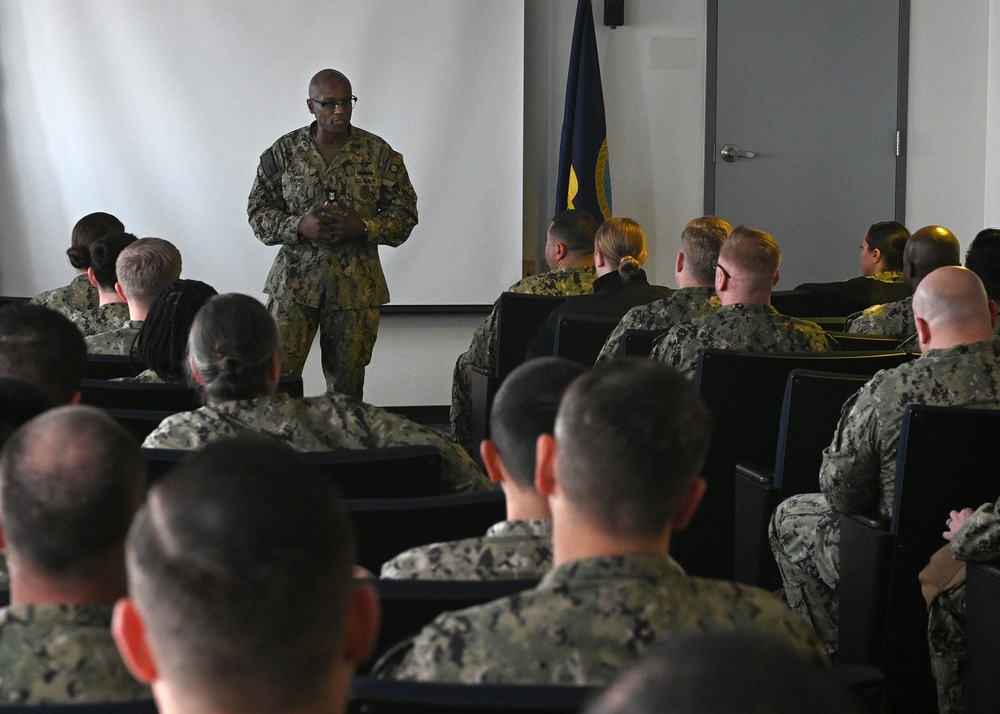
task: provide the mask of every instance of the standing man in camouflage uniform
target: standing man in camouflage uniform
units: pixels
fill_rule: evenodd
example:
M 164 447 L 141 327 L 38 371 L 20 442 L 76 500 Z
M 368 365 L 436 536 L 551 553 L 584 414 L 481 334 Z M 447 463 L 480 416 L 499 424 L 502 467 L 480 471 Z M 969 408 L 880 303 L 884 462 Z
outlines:
M 694 377 L 700 352 L 708 347 L 756 352 L 825 352 L 833 348 L 833 343 L 820 326 L 813 322 L 780 314 L 770 304 L 771 287 L 778 281 L 781 252 L 773 238 L 768 233 L 740 226 L 734 229 L 723 242 L 715 268 L 715 291 L 722 305 L 716 312 L 691 319 L 672 328 L 655 342 L 651 356 L 672 366 L 690 379 Z
M 668 555 L 672 531 L 683 529 L 692 517 L 707 484 L 697 476 L 709 444 L 710 416 L 689 382 L 673 370 L 650 359 L 620 359 L 604 363 L 576 379 L 562 398 L 553 435 L 539 436 L 536 486 L 548 497 L 553 517 L 553 566 L 536 588 L 462 611 L 442 614 L 412 639 L 391 650 L 374 668 L 378 676 L 406 680 L 490 683 L 605 685 L 619 669 L 676 632 L 740 631 L 780 639 L 822 661 L 822 649 L 810 627 L 768 593 L 750 586 L 687 576 Z
M 535 489 L 536 445 L 538 436 L 552 432 L 560 400 L 571 381 L 585 371 L 583 366 L 563 358 L 545 357 L 529 361 L 513 371 L 498 390 L 492 405 L 490 417 L 492 440 L 486 439 L 481 444 L 481 455 L 489 477 L 502 488 L 505 496 L 507 519 L 492 526 L 485 536 L 416 547 L 397 556 L 383 565 L 380 577 L 402 579 L 479 580 L 506 578 L 513 579 L 538 578 L 551 567 L 551 512 L 546 498 Z
M 118 281 L 116 266 L 117 259 L 123 249 L 138 239 L 132 233 L 118 232 L 103 237 L 91 245 L 91 264 L 87 271 L 90 284 L 97 289 L 99 305 L 95 308 L 74 313 L 69 317 L 86 336 L 121 328 L 130 317 L 128 306 L 124 298 L 119 295 L 116 289 Z
M 548 272 L 526 277 L 509 287 L 506 292 L 543 295 L 560 295 L 573 296 L 593 293 L 593 283 L 597 277 L 594 265 L 594 239 L 599 224 L 586 210 L 569 209 L 554 215 L 546 234 L 545 255 Z M 472 444 L 471 383 L 471 365 L 492 371 L 495 365 L 498 300 L 489 316 L 475 331 L 468 351 L 459 356 L 454 369 L 450 418 L 454 439 L 470 453 L 477 446 Z
M 381 138 L 350 124 L 355 98 L 348 78 L 336 70 L 324 69 L 311 79 L 307 104 L 316 121 L 282 137 L 262 155 L 248 203 L 249 221 L 258 239 L 266 245 L 282 245 L 267 278 L 264 290 L 269 296 L 268 306 L 280 330 L 284 374 L 301 374 L 318 326 L 320 333 L 322 363 L 328 389 L 362 399 L 365 367 L 370 361 L 377 334 L 380 306 L 390 300 L 378 253 L 378 245 L 399 246 L 408 238 L 417 221 L 416 197 L 401 156 Z
M 669 297 L 633 308 L 627 313 L 609 336 L 597 359 L 597 363 L 622 355 L 625 330 L 666 330 L 683 321 L 702 315 L 714 313 L 721 304 L 715 294 L 715 266 L 723 240 L 732 228 L 725 220 L 712 216 L 706 216 L 689 221 L 682 234 L 682 247 L 677 255 L 675 267 L 675 280 L 679 288 Z
M 0 701 L 16 704 L 54 704 L 143 700 L 152 698 L 149 690 L 130 676 L 116 650 L 110 632 L 113 605 L 125 592 L 124 540 L 131 521 L 143 497 L 145 472 L 142 456 L 131 435 L 96 408 L 70 406 L 47 411 L 18 430 L 7 442 L 0 458 L 0 517 L 11 574 L 11 605 L 0 610 Z
M 923 356 L 893 369 L 881 370 L 845 404 L 831 445 L 824 450 L 820 476 L 821 493 L 792 496 L 780 504 L 770 520 L 770 542 L 781 572 L 788 605 L 812 622 L 830 653 L 837 649 L 839 562 L 839 513 L 854 513 L 877 509 L 881 518 L 892 516 L 898 437 L 906 404 L 999 407 L 1000 399 L 999 373 L 1000 341 L 993 338 L 996 313 L 991 311 L 983 285 L 973 272 L 961 267 L 943 267 L 928 275 L 919 285 L 912 301 Z
M 901 336 L 916 333 L 912 295 L 923 278 L 940 267 L 961 265 L 959 242 L 952 232 L 942 226 L 927 226 L 916 231 L 906 242 L 903 252 L 903 280 L 911 296 L 897 301 L 873 306 L 851 316 L 845 321 L 845 330 L 850 333 Z

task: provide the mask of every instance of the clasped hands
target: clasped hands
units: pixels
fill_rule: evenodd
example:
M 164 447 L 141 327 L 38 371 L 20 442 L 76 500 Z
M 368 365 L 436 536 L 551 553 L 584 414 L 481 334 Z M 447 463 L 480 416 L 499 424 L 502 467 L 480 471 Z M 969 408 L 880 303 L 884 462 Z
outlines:
M 359 215 L 352 207 L 326 201 L 301 218 L 298 227 L 298 232 L 308 238 L 323 242 L 333 243 L 358 238 L 364 238 L 366 231 L 365 224 Z

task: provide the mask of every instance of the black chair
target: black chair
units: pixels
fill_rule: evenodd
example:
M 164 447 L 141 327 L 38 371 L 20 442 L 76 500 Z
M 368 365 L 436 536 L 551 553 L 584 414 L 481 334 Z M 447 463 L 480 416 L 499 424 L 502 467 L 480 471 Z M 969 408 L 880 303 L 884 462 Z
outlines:
M 1000 567 L 995 563 L 968 563 L 967 568 L 965 626 L 965 666 L 964 687 L 965 713 L 970 714 L 997 714 L 1000 710 L 1000 648 L 1000 573 Z
M 113 408 L 103 408 L 103 411 L 113 418 L 121 425 L 141 444 L 150 433 L 157 428 L 162 421 L 177 412 L 170 410 L 125 409 Z
M 566 297 L 503 292 L 498 300 L 496 323 L 496 346 L 495 365 L 492 371 L 473 366 L 471 370 L 472 422 L 472 438 L 474 445 L 489 437 L 488 417 L 496 390 L 511 371 L 524 362 L 527 346 L 551 312 L 565 301 Z
M 771 292 L 771 305 L 782 314 L 797 317 L 806 317 L 822 314 L 822 299 L 815 294 L 804 290 L 784 290 Z
M 735 468 L 737 463 L 773 464 L 782 405 L 788 375 L 793 369 L 801 368 L 871 376 L 880 369 L 895 366 L 913 357 L 904 353 L 812 353 L 796 354 L 739 352 L 731 350 L 707 349 L 700 354 L 694 384 L 711 412 L 713 420 L 712 440 L 702 473 L 709 483 L 708 490 L 689 527 L 673 539 L 672 550 L 679 562 L 693 575 L 732 579 L 734 558 Z
M 658 337 L 665 334 L 666 330 L 645 330 L 627 329 L 621 339 L 623 340 L 621 352 L 622 356 L 649 357 L 652 351 L 653 344 Z
M 431 445 L 363 449 L 341 449 L 322 452 L 302 452 L 301 456 L 328 475 L 343 498 L 369 499 L 404 498 L 445 495 L 452 492 L 442 477 L 442 462 L 439 450 Z M 166 449 L 143 449 L 147 470 L 147 484 L 152 485 L 191 451 Z
M 7 304 L 12 303 L 18 303 L 29 302 L 31 298 L 30 297 L 12 296 L 0 296 L 0 308 Z
M 505 518 L 506 508 L 504 496 L 501 490 L 419 498 L 359 499 L 346 500 L 342 503 L 349 516 L 355 536 L 356 562 L 377 575 L 383 563 L 403 551 L 416 546 L 483 535 L 489 527 Z
M 885 672 L 890 708 L 905 712 L 936 711 L 936 699 L 926 639 L 927 611 L 917 583 L 917 575 L 941 544 L 942 523 L 949 510 L 995 500 L 998 490 L 997 466 L 1000 462 L 1000 410 L 912 405 L 906 408 L 899 439 L 893 514 L 889 523 L 860 514 L 840 515 L 839 654 L 840 662 L 876 664 Z
M 621 319 L 605 317 L 563 314 L 559 320 L 554 341 L 554 355 L 575 361 L 589 368 L 593 366 L 609 335 L 619 323 Z
M 381 624 L 374 655 L 360 674 L 366 674 L 378 659 L 396 644 L 415 635 L 426 625 L 443 612 L 459 610 L 481 604 L 534 587 L 538 580 L 448 581 L 390 580 L 369 580 L 377 589 L 381 605 Z
M 111 703 L 71 704 L 13 705 L 8 704 L 0 705 L 0 714 L 157 714 L 158 710 L 153 700 L 146 701 Z
M 392 681 L 363 676 L 354 679 L 347 711 L 352 714 L 475 714 L 482 712 L 493 714 L 574 714 L 599 692 L 599 687 L 548 685 L 453 684 Z
M 124 377 L 132 377 L 143 371 L 146 367 L 138 360 L 134 360 L 128 355 L 106 354 L 87 354 L 85 363 L 84 378 L 106 380 Z
M 827 334 L 836 340 L 841 351 L 895 351 L 902 340 L 901 337 L 877 335 L 855 334 L 838 331 L 827 331 Z
M 757 464 L 741 463 L 736 466 L 735 503 L 735 577 L 737 581 L 773 590 L 781 586 L 780 575 L 768 542 L 768 525 L 773 511 L 781 501 L 792 495 L 819 492 L 819 474 L 823 449 L 829 445 L 839 420 L 842 406 L 869 378 L 864 375 L 852 375 L 801 369 L 794 369 L 788 376 L 778 429 L 776 456 L 773 468 Z
M 174 413 L 194 410 L 202 406 L 201 398 L 195 389 L 185 383 L 145 383 L 102 379 L 84 378 L 81 383 L 82 403 L 106 409 L 154 410 Z M 303 396 L 304 387 L 301 375 L 289 375 L 279 378 L 278 391 L 287 393 L 295 398 Z

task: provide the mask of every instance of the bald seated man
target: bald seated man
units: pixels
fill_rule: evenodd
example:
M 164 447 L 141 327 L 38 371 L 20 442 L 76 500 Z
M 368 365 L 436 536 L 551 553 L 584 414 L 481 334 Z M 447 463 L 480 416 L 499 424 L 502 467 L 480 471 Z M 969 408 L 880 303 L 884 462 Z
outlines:
M 741 226 L 732 230 L 723 242 L 715 266 L 715 291 L 722 305 L 713 313 L 694 318 L 676 325 L 655 342 L 651 356 L 672 366 L 690 379 L 694 378 L 700 352 L 707 348 L 730 349 L 755 352 L 827 352 L 835 346 L 820 325 L 811 321 L 783 315 L 770 305 L 771 289 L 778 282 L 781 251 L 774 239 L 765 232 Z
M 849 317 L 845 322 L 845 330 L 850 333 L 903 336 L 916 332 L 913 305 L 913 294 L 924 277 L 941 267 L 961 265 L 959 242 L 952 232 L 941 226 L 926 226 L 913 233 L 906 242 L 903 252 L 903 280 L 911 296 L 898 301 L 873 306 Z
M 329 480 L 284 444 L 268 437 L 238 437 L 214 442 L 182 462 L 152 488 L 129 533 L 127 545 L 128 597 L 117 603 L 113 627 L 114 637 L 130 669 L 142 680 L 151 683 L 160 714 L 286 714 L 343 714 L 355 666 L 370 654 L 378 627 L 379 607 L 371 584 L 352 581 L 353 541 L 349 525 Z
M 124 540 L 133 516 L 144 495 L 145 467 L 138 445 L 124 429 L 99 410 L 79 405 L 52 409 L 31 420 L 9 438 L 0 457 L 0 524 L 10 570 L 10 605 L 0 610 L 0 699 L 5 703 L 34 704 L 102 703 L 151 699 L 150 690 L 131 677 L 115 648 L 110 631 L 114 602 L 125 593 Z
M 839 514 L 876 511 L 885 519 L 892 516 L 898 438 L 905 404 L 1000 408 L 999 369 L 1000 341 L 994 338 L 995 315 L 979 277 L 967 268 L 947 266 L 930 273 L 917 288 L 912 300 L 922 356 L 896 368 L 880 371 L 845 404 L 831 445 L 824 450 L 820 476 L 821 494 L 794 495 L 778 506 L 770 523 L 770 543 L 782 574 L 788 605 L 812 622 L 832 654 L 837 644 L 839 561 Z

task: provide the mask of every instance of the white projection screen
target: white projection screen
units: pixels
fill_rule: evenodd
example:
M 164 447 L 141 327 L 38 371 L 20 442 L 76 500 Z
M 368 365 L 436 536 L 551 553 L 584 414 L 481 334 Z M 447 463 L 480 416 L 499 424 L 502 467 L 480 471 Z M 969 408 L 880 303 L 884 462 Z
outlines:
M 345 71 L 359 99 L 352 122 L 387 139 L 403 156 L 418 194 L 419 224 L 402 248 L 380 248 L 394 305 L 487 304 L 520 275 L 522 219 L 524 0 L 172 0 L 158 4 L 144 0 L 0 0 L 0 293 L 23 296 L 67 283 L 74 273 L 65 256 L 74 222 L 85 214 L 100 210 L 118 215 L 131 233 L 171 239 L 184 255 L 184 277 L 206 280 L 221 291 L 239 291 L 260 297 L 265 275 L 278 248 L 260 245 L 246 222 L 246 201 L 260 155 L 278 137 L 311 121 L 305 102 L 309 77 L 323 67 Z

